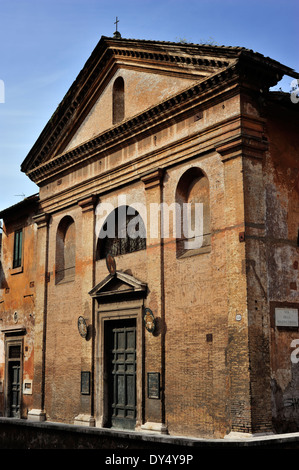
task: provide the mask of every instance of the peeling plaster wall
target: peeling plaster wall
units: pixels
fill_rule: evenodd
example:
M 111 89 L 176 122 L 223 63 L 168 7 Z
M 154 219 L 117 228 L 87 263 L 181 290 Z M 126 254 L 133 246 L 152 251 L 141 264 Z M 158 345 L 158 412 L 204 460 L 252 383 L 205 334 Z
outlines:
M 299 423 L 299 363 L 293 361 L 297 358 L 294 341 L 299 340 L 299 329 L 285 326 L 280 328 L 275 322 L 275 308 L 290 308 L 299 309 L 299 277 L 298 273 L 299 253 L 298 241 L 299 217 L 299 152 L 298 117 L 288 109 L 278 109 L 272 106 L 268 116 L 267 129 L 270 145 L 264 172 L 267 206 L 267 231 L 268 243 L 267 256 L 269 284 L 268 289 L 270 308 L 271 332 L 271 380 L 273 425 L 276 432 L 287 432 L 298 431 Z
M 22 378 L 21 389 L 24 381 L 33 380 L 34 338 L 35 308 L 36 256 L 36 227 L 32 220 L 32 214 L 26 217 L 20 213 L 15 219 L 5 221 L 3 236 L 2 255 L 2 273 L 0 281 L 0 330 L 14 329 L 22 328 L 24 332 L 10 337 L 22 341 L 23 350 L 22 365 Z M 5 357 L 5 343 L 6 335 L 5 331 L 0 331 L 0 380 L 2 387 L 0 383 L 0 415 L 5 416 L 7 413 L 7 400 L 5 396 L 7 392 Z M 14 231 L 23 226 L 23 251 L 22 270 L 12 269 L 12 262 L 14 242 Z M 21 390 L 21 417 L 26 417 L 28 409 L 32 408 L 32 393 L 23 394 Z

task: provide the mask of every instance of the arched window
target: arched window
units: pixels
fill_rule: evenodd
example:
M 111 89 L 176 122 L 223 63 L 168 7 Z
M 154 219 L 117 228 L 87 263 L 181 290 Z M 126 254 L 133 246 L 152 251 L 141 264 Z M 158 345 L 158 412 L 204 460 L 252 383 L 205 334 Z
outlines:
M 180 207 L 180 231 L 177 238 L 177 258 L 192 250 L 196 250 L 199 252 L 206 252 L 211 244 L 210 213 L 209 181 L 205 174 L 197 167 L 192 167 L 183 174 L 179 181 L 176 192 L 176 201 Z
M 109 252 L 113 256 L 121 255 L 145 249 L 146 247 L 146 232 L 144 223 L 139 213 L 131 207 L 127 206 L 121 206 L 110 213 L 103 225 L 98 238 L 96 258 L 101 259 L 105 258 Z
M 116 124 L 120 122 L 124 119 L 125 113 L 124 92 L 124 81 L 122 77 L 118 77 L 115 81 L 113 87 L 113 124 Z
M 63 281 L 70 281 L 74 280 L 75 276 L 76 243 L 75 224 L 73 220 L 70 216 L 65 216 L 60 222 L 57 230 L 56 239 L 56 283 Z

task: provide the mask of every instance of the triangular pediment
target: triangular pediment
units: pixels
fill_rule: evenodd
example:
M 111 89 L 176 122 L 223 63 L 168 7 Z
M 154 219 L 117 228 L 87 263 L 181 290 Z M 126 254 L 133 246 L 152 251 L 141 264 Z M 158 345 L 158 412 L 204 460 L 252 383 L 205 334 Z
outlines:
M 24 161 L 21 168 L 32 180 L 38 183 L 44 179 L 44 167 L 47 166 L 47 178 L 51 173 L 50 167 L 55 167 L 55 171 L 65 168 L 65 155 L 69 156 L 70 152 L 74 152 L 70 158 L 73 164 L 83 147 L 88 154 L 96 139 L 105 142 L 117 135 L 117 129 L 127 122 L 126 128 L 139 124 L 138 116 L 142 116 L 141 121 L 145 122 L 148 117 L 143 115 L 146 111 L 161 104 L 163 110 L 167 105 L 166 101 L 178 95 L 179 102 L 185 98 L 187 90 L 232 67 L 238 62 L 241 56 L 245 56 L 259 64 L 265 63 L 275 71 L 275 77 L 287 73 L 291 74 L 291 69 L 244 48 L 138 40 L 122 39 L 102 37 L 88 60 Z M 119 76 L 125 77 L 125 119 L 119 124 L 113 123 L 111 111 L 111 94 L 114 81 Z M 197 90 L 191 91 L 190 96 L 196 95 Z M 225 79 L 224 73 L 217 81 Z M 123 127 L 119 133 L 123 133 Z
M 116 274 L 110 274 L 93 288 L 89 293 L 90 296 L 99 300 L 116 298 L 129 295 L 135 295 L 146 294 L 147 288 L 146 284 L 138 280 L 132 276 L 122 272 L 116 271 Z
M 128 79 L 125 120 L 181 91 L 186 89 L 193 84 L 227 67 L 235 60 L 236 56 L 231 50 L 227 51 L 193 45 L 136 40 L 120 39 L 102 37 L 81 71 L 48 123 L 23 163 L 21 169 L 31 177 L 31 170 L 80 145 L 113 126 L 111 118 L 111 87 L 116 77 L 124 73 Z
M 83 144 L 115 126 L 113 119 L 113 85 L 118 78 L 123 79 L 125 84 L 125 102 L 124 119 L 118 123 L 127 120 L 175 94 L 195 84 L 199 77 L 188 77 L 180 76 L 174 77 L 166 72 L 162 73 L 152 70 L 132 68 L 119 65 L 109 80 L 97 91 L 89 110 L 86 109 L 80 120 L 76 122 L 68 135 L 69 141 L 65 141 L 65 146 L 58 151 L 62 153 L 68 152 Z

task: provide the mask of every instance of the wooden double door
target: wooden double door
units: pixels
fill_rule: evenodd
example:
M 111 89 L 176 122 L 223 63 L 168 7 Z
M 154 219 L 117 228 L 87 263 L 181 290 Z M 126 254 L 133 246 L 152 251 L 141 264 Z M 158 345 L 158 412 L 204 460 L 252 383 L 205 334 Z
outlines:
M 108 398 L 107 402 L 108 408 L 108 426 L 123 429 L 134 429 L 136 422 L 136 319 L 126 319 L 124 320 L 114 320 L 106 322 L 105 333 L 105 347 L 106 367 L 108 391 Z
M 21 417 L 21 391 L 22 369 L 22 348 L 21 343 L 16 342 L 12 342 L 7 344 L 7 352 L 6 363 L 7 377 L 6 400 L 6 415 L 10 417 L 19 418 Z

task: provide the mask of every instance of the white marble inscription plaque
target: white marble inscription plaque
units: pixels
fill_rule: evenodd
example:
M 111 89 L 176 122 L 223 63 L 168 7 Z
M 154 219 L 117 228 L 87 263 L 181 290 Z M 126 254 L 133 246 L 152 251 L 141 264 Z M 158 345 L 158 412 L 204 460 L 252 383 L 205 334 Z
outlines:
M 275 326 L 294 327 L 298 327 L 298 309 L 286 308 L 275 308 Z

